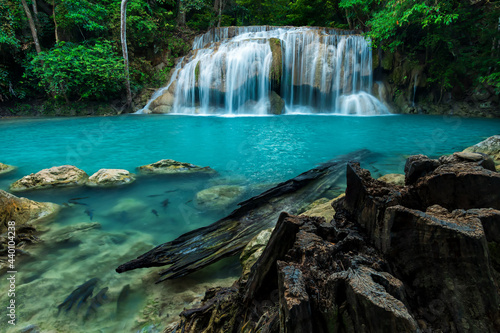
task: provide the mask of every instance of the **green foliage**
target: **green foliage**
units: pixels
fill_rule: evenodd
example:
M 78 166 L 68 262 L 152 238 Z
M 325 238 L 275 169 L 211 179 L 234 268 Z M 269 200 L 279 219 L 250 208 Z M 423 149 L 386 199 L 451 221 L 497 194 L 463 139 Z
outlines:
M 20 43 L 18 39 L 15 34 L 16 29 L 20 27 L 22 17 L 20 12 L 21 8 L 11 1 L 4 0 L 0 0 L 0 48 L 4 44 L 14 47 L 19 47 Z
M 109 14 L 109 11 L 103 5 L 85 0 L 58 0 L 56 7 L 56 19 L 62 28 L 68 28 L 77 27 L 90 32 L 97 32 L 106 30 L 106 18 Z
M 122 58 L 114 54 L 110 41 L 98 41 L 92 44 L 77 44 L 61 42 L 49 51 L 44 51 L 30 62 L 33 66 L 33 74 L 40 80 L 40 84 L 47 93 L 58 99 L 89 99 L 106 100 L 122 90 L 124 75 L 123 63 Z

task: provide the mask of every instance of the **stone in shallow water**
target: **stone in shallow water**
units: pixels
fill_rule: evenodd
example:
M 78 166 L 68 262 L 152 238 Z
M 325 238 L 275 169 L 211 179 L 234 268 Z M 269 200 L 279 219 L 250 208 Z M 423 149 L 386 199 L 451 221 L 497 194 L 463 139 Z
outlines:
M 96 186 L 104 187 L 109 186 L 116 186 L 128 184 L 132 183 L 135 179 L 135 175 L 126 170 L 122 169 L 101 169 L 95 173 L 91 176 L 89 178 L 86 185 L 95 187 Z
M 226 208 L 237 201 L 242 195 L 245 191 L 245 187 L 241 186 L 233 185 L 221 185 L 217 186 L 214 186 L 207 189 L 201 191 L 196 194 L 196 202 L 198 207 L 204 209 L 217 210 Z
M 180 162 L 170 159 L 164 159 L 157 162 L 151 164 L 140 166 L 137 168 L 141 173 L 146 174 L 191 174 L 195 173 L 210 174 L 214 174 L 217 172 L 209 167 L 202 167 L 189 163 Z
M 8 173 L 13 171 L 17 168 L 16 167 L 9 165 L 1 163 L 0 164 L 0 175 Z
M 27 190 L 48 188 L 57 187 L 64 187 L 79 186 L 83 185 L 87 182 L 88 176 L 84 171 L 70 165 L 63 165 L 41 170 L 39 172 L 28 175 L 13 183 L 10 188 L 11 191 L 22 191 Z

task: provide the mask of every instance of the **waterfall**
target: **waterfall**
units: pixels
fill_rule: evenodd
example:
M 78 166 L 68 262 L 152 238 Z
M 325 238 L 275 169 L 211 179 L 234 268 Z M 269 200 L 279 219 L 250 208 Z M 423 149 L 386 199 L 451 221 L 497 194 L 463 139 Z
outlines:
M 387 108 L 370 93 L 373 85 L 372 72 L 372 57 L 370 41 L 352 31 L 310 27 L 288 27 L 253 26 L 249 27 L 229 27 L 213 29 L 194 39 L 192 52 L 183 63 L 182 68 L 173 75 L 169 84 L 165 89 L 172 97 L 162 99 L 170 101 L 171 105 L 162 109 L 177 114 L 223 114 L 227 115 L 246 114 L 256 115 L 288 113 L 307 113 L 368 115 L 389 114 Z M 155 95 L 145 108 L 154 112 L 163 102 L 151 102 L 162 98 Z M 168 88 L 175 82 L 173 90 Z
M 418 73 L 416 73 L 414 77 L 413 94 L 412 103 L 412 107 L 415 107 L 415 99 L 417 87 L 418 79 Z

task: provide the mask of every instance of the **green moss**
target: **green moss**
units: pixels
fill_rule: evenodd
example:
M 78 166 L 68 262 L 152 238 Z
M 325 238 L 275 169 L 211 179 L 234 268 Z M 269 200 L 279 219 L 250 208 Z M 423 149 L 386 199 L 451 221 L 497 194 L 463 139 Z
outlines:
M 279 39 L 275 38 L 270 38 L 269 43 L 271 50 L 273 58 L 271 66 L 270 75 L 270 80 L 277 84 L 279 84 L 281 79 L 282 73 L 282 53 L 281 42 Z
M 195 72 L 195 82 L 197 83 L 199 78 L 200 68 L 200 62 L 198 61 L 197 65 L 196 63 Z
M 388 71 L 390 71 L 393 69 L 394 57 L 393 53 L 386 52 L 383 56 L 382 59 L 381 63 L 383 68 Z

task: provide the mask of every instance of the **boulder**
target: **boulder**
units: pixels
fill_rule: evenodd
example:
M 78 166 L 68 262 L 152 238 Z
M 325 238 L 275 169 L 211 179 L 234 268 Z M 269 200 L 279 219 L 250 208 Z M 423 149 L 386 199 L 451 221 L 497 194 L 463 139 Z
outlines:
M 20 191 L 49 188 L 58 187 L 64 187 L 79 186 L 83 185 L 87 182 L 88 176 L 84 171 L 70 165 L 64 165 L 42 170 L 36 173 L 33 173 L 20 179 L 12 184 L 10 188 L 11 191 Z
M 393 173 L 395 174 L 387 174 L 380 177 L 377 179 L 380 181 L 386 182 L 386 183 L 398 186 L 404 186 L 405 182 L 405 175 L 401 174 L 397 174 Z
M 153 111 L 156 108 L 160 106 L 167 106 L 172 107 L 174 103 L 174 98 L 173 94 L 168 91 L 164 91 L 162 95 L 157 98 L 150 104 L 149 109 Z
M 27 244 L 32 243 L 36 243 L 40 240 L 36 236 L 37 228 L 38 224 L 52 218 L 56 215 L 60 208 L 57 204 L 46 202 L 37 202 L 21 197 L 17 197 L 0 189 L 0 236 L 0 264 L 0 271 L 4 266 L 8 248 L 8 241 L 13 240 L 8 237 L 7 231 L 13 231 L 8 227 L 15 227 L 15 233 L 14 240 L 16 244 L 16 249 L 21 250 Z M 11 224 L 15 221 L 15 225 Z
M 170 159 L 164 159 L 157 162 L 151 164 L 140 166 L 137 168 L 141 174 L 196 174 L 205 174 L 212 175 L 216 173 L 216 171 L 209 167 L 202 167 L 189 163 L 180 162 Z
M 135 179 L 135 175 L 126 170 L 122 169 L 101 169 L 88 178 L 86 185 L 94 187 L 101 187 L 116 186 L 128 184 L 132 183 Z
M 406 162 L 404 170 L 405 174 L 405 184 L 410 185 L 414 183 L 417 179 L 431 172 L 435 169 L 440 165 L 439 161 L 431 159 L 424 155 L 415 155 L 409 157 Z
M 0 164 L 0 175 L 6 174 L 11 172 L 17 169 L 16 168 L 16 167 L 9 165 L 1 163 Z
M 285 102 L 276 92 L 272 91 L 269 93 L 270 107 L 270 113 L 276 115 L 280 115 L 284 112 L 285 108 Z
M 196 201 L 197 207 L 201 209 L 214 210 L 219 210 L 224 209 L 237 202 L 241 197 L 245 191 L 245 187 L 241 186 L 233 185 L 217 185 L 201 191 L 196 194 Z
M 151 110 L 150 113 L 155 114 L 168 114 L 172 112 L 173 108 L 173 106 L 167 105 L 160 105 Z
M 465 149 L 464 152 L 483 153 L 489 155 L 494 159 L 497 164 L 500 162 L 500 135 L 494 135 L 475 145 Z

